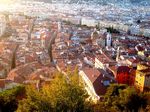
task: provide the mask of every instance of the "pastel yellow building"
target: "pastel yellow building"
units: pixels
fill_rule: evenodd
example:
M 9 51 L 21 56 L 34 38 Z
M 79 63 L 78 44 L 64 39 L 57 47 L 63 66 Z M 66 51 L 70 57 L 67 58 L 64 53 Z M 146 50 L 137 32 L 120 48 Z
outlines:
M 143 64 L 138 64 L 137 67 L 136 75 L 135 80 L 135 87 L 142 92 L 145 91 L 150 91 L 150 66 Z

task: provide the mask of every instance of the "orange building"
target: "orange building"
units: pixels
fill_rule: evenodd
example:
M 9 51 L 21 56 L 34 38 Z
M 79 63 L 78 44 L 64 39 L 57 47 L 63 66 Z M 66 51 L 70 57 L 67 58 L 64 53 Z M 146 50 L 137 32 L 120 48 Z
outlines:
M 135 70 L 132 69 L 126 66 L 122 66 L 118 67 L 116 78 L 117 82 L 120 84 L 126 84 L 131 86 L 134 85 L 135 77 Z

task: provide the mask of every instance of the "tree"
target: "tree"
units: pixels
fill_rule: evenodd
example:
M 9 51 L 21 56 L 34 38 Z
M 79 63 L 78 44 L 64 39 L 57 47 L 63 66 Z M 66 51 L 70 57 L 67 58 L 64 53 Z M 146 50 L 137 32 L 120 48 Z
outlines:
M 116 29 L 113 28 L 113 27 L 110 27 L 106 28 L 108 32 L 112 33 L 116 33 L 119 34 L 120 32 Z
M 47 97 L 42 94 L 42 92 L 38 92 L 33 86 L 27 86 L 26 89 L 26 98 L 19 102 L 19 103 L 18 107 L 17 112 L 50 112 L 51 110 L 51 106 L 50 101 Z
M 127 97 L 128 99 L 125 104 L 125 105 L 127 109 L 127 110 L 137 112 L 141 109 L 145 109 L 147 104 L 147 98 L 146 100 L 145 96 L 137 94 L 138 93 L 134 93 Z
M 91 111 L 90 107 L 90 103 L 91 102 L 87 101 L 88 96 L 82 85 L 79 84 L 77 80 L 78 80 L 78 74 L 75 74 L 75 72 L 69 75 L 69 82 L 68 79 L 63 74 L 59 73 L 57 73 L 55 78 L 54 78 L 50 84 L 51 85 L 46 85 L 41 88 L 39 92 L 36 89 L 32 88 L 28 88 L 27 91 L 27 98 L 23 100 L 19 103 L 19 107 L 17 111 L 18 112 L 31 112 L 29 111 L 35 112 L 33 111 L 40 112 L 87 112 Z
M 86 102 L 86 100 L 88 97 L 87 93 L 81 85 L 79 85 L 79 82 L 78 75 L 73 73 L 69 75 L 69 82 L 68 79 L 66 77 L 61 74 L 57 74 L 59 75 L 53 80 L 50 86 L 46 89 L 44 91 L 51 100 L 51 103 L 55 111 L 58 112 L 62 111 L 63 112 L 80 112 L 89 111 L 90 109 L 88 108 L 89 102 Z
M 137 20 L 137 22 L 135 23 L 140 24 L 141 22 L 141 20 Z
M 22 97 L 24 97 L 25 90 L 24 86 L 17 86 L 11 89 L 5 90 L 1 92 L 0 93 L 0 112 L 14 112 L 17 108 L 18 104 L 18 100 L 22 99 Z
M 147 101 L 147 105 L 145 109 L 145 112 L 149 112 L 150 110 L 150 92 L 145 92 L 144 95 L 146 97 Z
M 116 84 L 112 84 L 107 90 L 106 94 L 105 95 L 105 102 L 104 102 L 107 108 L 110 109 L 115 109 L 116 107 L 116 102 L 118 102 L 118 98 L 121 90 L 128 88 L 127 87 L 127 85 L 121 84 L 120 85 Z M 123 107 L 120 107 L 120 111 L 121 109 Z
M 107 94 L 105 96 L 106 98 L 105 103 L 107 107 L 108 108 L 112 108 L 117 110 L 115 111 L 122 111 L 137 112 L 141 109 L 145 109 L 145 108 L 147 104 L 147 100 L 145 96 L 136 92 L 136 91 L 133 87 L 129 87 L 125 85 L 111 85 L 108 89 Z

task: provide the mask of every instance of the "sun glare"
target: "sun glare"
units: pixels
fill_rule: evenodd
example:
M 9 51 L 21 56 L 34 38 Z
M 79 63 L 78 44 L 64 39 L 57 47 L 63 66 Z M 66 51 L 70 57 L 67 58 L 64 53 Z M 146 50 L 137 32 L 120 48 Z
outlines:
M 11 3 L 12 0 L 0 0 L 0 4 L 7 4 Z
M 15 0 L 0 0 L 0 11 L 6 11 L 10 8 L 10 4 L 14 3 Z

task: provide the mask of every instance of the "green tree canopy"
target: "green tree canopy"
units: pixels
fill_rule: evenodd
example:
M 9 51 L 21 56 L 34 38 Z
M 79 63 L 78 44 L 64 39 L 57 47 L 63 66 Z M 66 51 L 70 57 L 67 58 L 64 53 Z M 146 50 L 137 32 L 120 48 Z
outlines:
M 147 100 L 145 96 L 146 95 L 143 95 L 139 93 L 137 93 L 137 92 L 133 87 L 129 87 L 126 85 L 120 85 L 114 84 L 116 85 L 112 85 L 109 87 L 105 96 L 106 100 L 105 98 L 105 103 L 106 107 L 112 108 L 117 110 L 115 111 L 122 111 L 137 112 L 141 109 L 145 109 L 145 108 L 147 104 Z
M 0 112 L 12 112 L 16 110 L 18 105 L 18 100 L 19 100 L 23 97 L 24 97 L 25 90 L 24 86 L 17 86 L 11 89 L 5 90 L 1 92 L 0 93 Z
M 27 90 L 27 98 L 23 100 L 19 103 L 19 107 L 17 111 L 18 112 L 58 112 L 86 112 L 91 111 L 90 107 L 90 103 L 91 102 L 87 101 L 88 96 L 82 85 L 79 84 L 78 74 L 77 74 L 74 72 L 68 76 L 69 78 L 69 79 L 61 73 L 57 73 L 55 78 L 52 80 L 51 84 L 43 86 L 40 90 L 41 91 L 38 91 L 34 88 L 28 87 Z
M 119 34 L 120 33 L 119 30 L 113 28 L 113 27 L 110 27 L 106 28 L 108 32 L 113 33 L 115 33 Z

